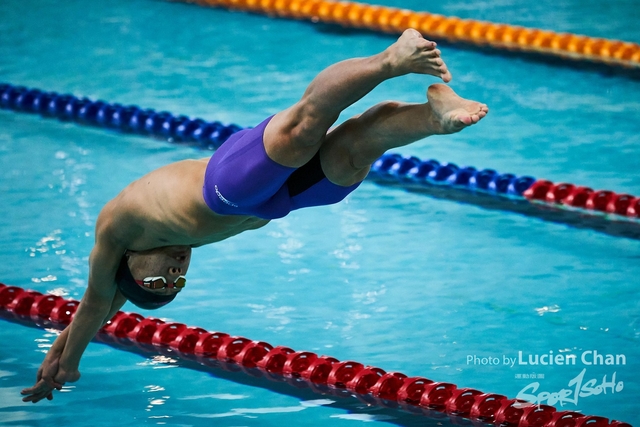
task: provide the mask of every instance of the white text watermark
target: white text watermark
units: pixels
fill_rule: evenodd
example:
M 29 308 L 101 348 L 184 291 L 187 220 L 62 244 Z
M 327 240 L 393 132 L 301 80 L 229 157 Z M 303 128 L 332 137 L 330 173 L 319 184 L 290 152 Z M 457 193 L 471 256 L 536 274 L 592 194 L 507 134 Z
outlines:
M 547 353 L 541 354 L 526 354 L 522 351 L 518 351 L 517 356 L 511 357 L 511 355 L 489 356 L 467 355 L 466 360 L 467 365 L 479 365 L 483 366 L 498 365 L 511 367 L 518 366 L 574 366 L 579 363 L 585 366 L 611 366 L 626 365 L 626 356 L 623 354 L 604 354 L 600 353 L 596 350 L 586 350 L 579 354 L 555 354 L 552 350 Z

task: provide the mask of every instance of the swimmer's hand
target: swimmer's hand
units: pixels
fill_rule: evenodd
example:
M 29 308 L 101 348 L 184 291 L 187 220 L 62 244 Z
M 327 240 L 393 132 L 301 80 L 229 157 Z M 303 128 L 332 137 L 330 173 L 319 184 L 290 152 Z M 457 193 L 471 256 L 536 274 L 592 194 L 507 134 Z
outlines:
M 61 390 L 63 385 L 68 382 L 76 382 L 80 377 L 80 372 L 76 370 L 74 371 L 67 371 L 59 367 L 59 357 L 51 359 L 45 358 L 37 373 L 37 377 L 36 384 L 32 387 L 22 390 L 21 393 L 24 397 L 22 402 L 31 402 L 36 403 L 45 398 L 49 400 L 53 400 L 53 390 Z
M 452 77 L 440 55 L 440 50 L 436 48 L 436 43 L 423 38 L 419 31 L 412 29 L 406 29 L 397 41 L 387 49 L 390 64 L 395 75 L 402 75 L 412 73 L 433 75 L 440 78 L 446 83 L 450 82 Z

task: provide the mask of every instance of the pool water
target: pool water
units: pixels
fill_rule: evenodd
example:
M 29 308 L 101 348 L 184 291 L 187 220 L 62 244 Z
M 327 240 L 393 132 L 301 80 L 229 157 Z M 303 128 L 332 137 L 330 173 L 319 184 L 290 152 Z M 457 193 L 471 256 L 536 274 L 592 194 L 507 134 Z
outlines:
M 533 382 L 540 382 L 538 392 L 560 392 L 585 369 L 583 381 L 624 383 L 621 390 L 589 395 L 556 406 L 637 424 L 640 393 L 640 242 L 546 222 L 534 218 L 435 199 L 366 182 L 339 205 L 297 211 L 261 229 L 194 251 L 187 290 L 165 309 L 144 314 L 363 363 L 513 397 Z M 318 71 L 338 60 L 377 53 L 393 41 L 393 37 L 157 0 L 82 2 L 4 0 L 0 6 L 0 81 L 250 126 L 295 102 Z M 451 86 L 463 96 L 487 102 L 492 112 L 482 123 L 453 136 L 431 138 L 398 151 L 412 155 L 640 195 L 638 164 L 640 153 L 640 82 L 627 77 L 444 45 L 443 54 L 455 78 Z M 354 421 L 403 425 L 448 425 L 450 421 L 428 419 L 327 396 L 278 389 L 214 372 L 203 372 L 167 359 L 145 356 L 95 343 L 89 346 L 80 368 L 83 378 L 50 401 L 28 406 L 20 401 L 19 391 L 30 384 L 55 333 L 2 321 L 0 332 L 0 424 L 7 425 L 124 425 L 354 425 Z M 197 148 L 3 111 L 0 115 L 0 282 L 79 299 L 85 290 L 94 223 L 101 207 L 131 181 L 168 162 L 210 155 Z M 640 42 L 637 2 L 526 1 L 425 3 L 411 0 L 381 3 L 398 7 Z M 420 103 L 433 77 L 408 76 L 385 83 L 344 113 L 340 121 L 386 98 Z M 576 365 L 504 365 L 504 358 L 517 358 L 520 351 L 524 362 L 539 355 L 577 355 Z M 579 357 L 590 352 L 624 356 L 625 365 L 585 365 Z M 499 364 L 481 363 L 495 357 Z M 141 311 L 127 304 L 126 311 Z

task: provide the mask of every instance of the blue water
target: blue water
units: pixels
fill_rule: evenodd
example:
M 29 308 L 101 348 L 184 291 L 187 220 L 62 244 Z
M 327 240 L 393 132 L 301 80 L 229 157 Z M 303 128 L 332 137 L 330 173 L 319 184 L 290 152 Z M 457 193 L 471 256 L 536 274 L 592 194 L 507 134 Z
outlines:
M 264 228 L 194 252 L 187 292 L 154 316 L 373 365 L 513 397 L 534 380 L 540 382 L 539 392 L 561 391 L 586 367 L 585 380 L 624 382 L 621 391 L 583 397 L 562 407 L 636 423 L 640 384 L 640 262 L 640 243 L 504 212 L 492 211 L 365 183 L 341 205 L 298 211 Z M 250 126 L 296 101 L 316 72 L 337 60 L 379 52 L 394 40 L 391 36 L 354 32 L 158 0 L 79 2 L 3 0 L 0 6 L 0 80 L 8 82 Z M 626 77 L 446 46 L 443 54 L 454 75 L 453 88 L 463 96 L 487 102 L 492 112 L 481 124 L 451 137 L 432 138 L 402 149 L 402 153 L 640 195 L 637 171 L 640 152 L 640 82 Z M 196 148 L 0 111 L 0 282 L 79 299 L 84 293 L 95 220 L 102 206 L 132 180 L 168 162 L 204 156 Z M 30 406 L 20 402 L 19 390 L 30 385 L 54 333 L 2 321 L 0 337 L 0 423 L 7 425 L 114 425 L 354 425 L 354 421 L 404 425 L 447 423 L 365 406 L 357 401 L 276 391 L 183 367 L 165 359 L 147 357 L 91 343 L 80 366 L 83 378 L 50 401 Z M 412 0 L 385 5 L 640 42 L 637 2 L 526 1 L 424 3 Z M 473 356 L 498 358 L 550 354 L 581 354 L 590 351 L 626 356 L 626 365 L 610 366 L 532 366 L 473 365 Z M 420 103 L 432 77 L 409 76 L 385 83 L 345 113 L 341 120 L 387 98 Z

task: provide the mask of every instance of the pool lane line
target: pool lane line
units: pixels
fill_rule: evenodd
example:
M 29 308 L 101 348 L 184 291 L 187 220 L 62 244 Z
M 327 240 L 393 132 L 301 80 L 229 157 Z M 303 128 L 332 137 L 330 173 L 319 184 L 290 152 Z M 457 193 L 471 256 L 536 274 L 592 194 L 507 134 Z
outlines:
M 559 33 L 547 30 L 474 20 L 383 6 L 352 2 L 324 0 L 171 0 L 213 7 L 237 10 L 286 18 L 338 25 L 348 28 L 364 29 L 379 32 L 398 34 L 408 28 L 413 28 L 419 31 L 427 38 L 434 40 L 445 40 L 452 43 L 461 43 L 513 52 L 532 53 L 555 58 L 584 61 L 631 69 L 640 69 L 640 45 L 636 43 L 564 33 Z
M 367 179 L 381 185 L 396 187 L 442 199 L 452 200 L 496 210 L 505 210 L 575 227 L 590 229 L 613 236 L 640 239 L 640 197 L 606 190 L 596 191 L 590 188 L 566 183 L 557 183 L 528 176 L 520 176 L 509 173 L 499 173 L 492 169 L 477 169 L 473 167 L 460 167 L 452 163 L 441 163 L 436 160 L 422 160 L 416 157 L 390 153 L 382 156 L 373 164 Z M 225 125 L 217 121 L 211 122 L 200 119 L 142 108 L 134 105 L 124 105 L 40 90 L 0 83 L 0 108 L 25 113 L 37 113 L 44 117 L 164 139 L 176 143 L 196 144 L 204 149 L 215 150 L 230 136 L 244 128 L 234 124 Z
M 594 190 L 590 187 L 580 186 L 568 183 L 558 183 L 525 175 L 520 176 L 509 173 L 500 173 L 492 169 L 477 169 L 471 166 L 461 167 L 453 163 L 441 163 L 433 159 L 424 161 L 414 156 L 404 156 L 394 153 L 389 153 L 380 157 L 372 166 L 367 179 L 379 185 L 395 187 L 441 199 L 449 200 L 493 210 L 508 211 L 582 229 L 589 229 L 616 237 L 640 239 L 640 198 L 629 194 L 620 194 L 607 190 Z
M 177 352 L 171 348 L 142 343 L 100 332 L 94 337 L 93 341 L 152 360 L 157 363 L 198 371 L 214 377 L 250 387 L 256 387 L 276 393 L 296 398 L 303 402 L 316 401 L 323 396 L 329 398 L 326 402 L 318 402 L 318 406 L 325 406 L 357 414 L 370 414 L 374 419 L 380 416 L 381 420 L 389 422 L 393 425 L 411 427 L 415 426 L 415 417 L 407 411 L 399 411 L 398 408 L 367 405 L 364 409 L 362 403 L 367 403 L 343 389 L 330 389 L 326 386 L 317 385 L 296 377 L 288 377 L 274 373 L 266 373 L 258 368 L 250 368 L 234 363 Z M 35 320 L 28 316 L 17 315 L 0 307 L 0 319 L 18 325 L 35 329 L 62 330 L 66 325 L 55 323 L 42 319 Z M 189 397 L 188 393 L 184 393 L 177 399 Z M 314 406 L 305 404 L 309 409 Z
M 185 325 L 138 314 L 119 311 L 99 332 L 97 340 L 118 347 L 133 345 L 147 354 L 159 354 L 179 358 L 206 366 L 236 371 L 278 382 L 285 382 L 297 387 L 307 387 L 318 394 L 342 397 L 352 396 L 369 405 L 398 409 L 436 419 L 448 416 L 455 425 L 467 420 L 499 426 L 592 427 L 631 427 L 630 424 L 597 416 L 591 416 L 572 411 L 560 411 L 549 405 L 536 405 L 522 400 L 469 388 L 461 388 L 451 383 L 434 381 L 424 377 L 410 377 L 400 372 L 390 372 L 354 361 L 344 361 L 306 351 L 297 351 L 285 346 L 274 346 L 268 343 Z M 28 290 L 0 283 L 0 317 L 26 324 L 32 323 L 40 327 L 62 329 L 70 323 L 79 305 L 78 301 Z

